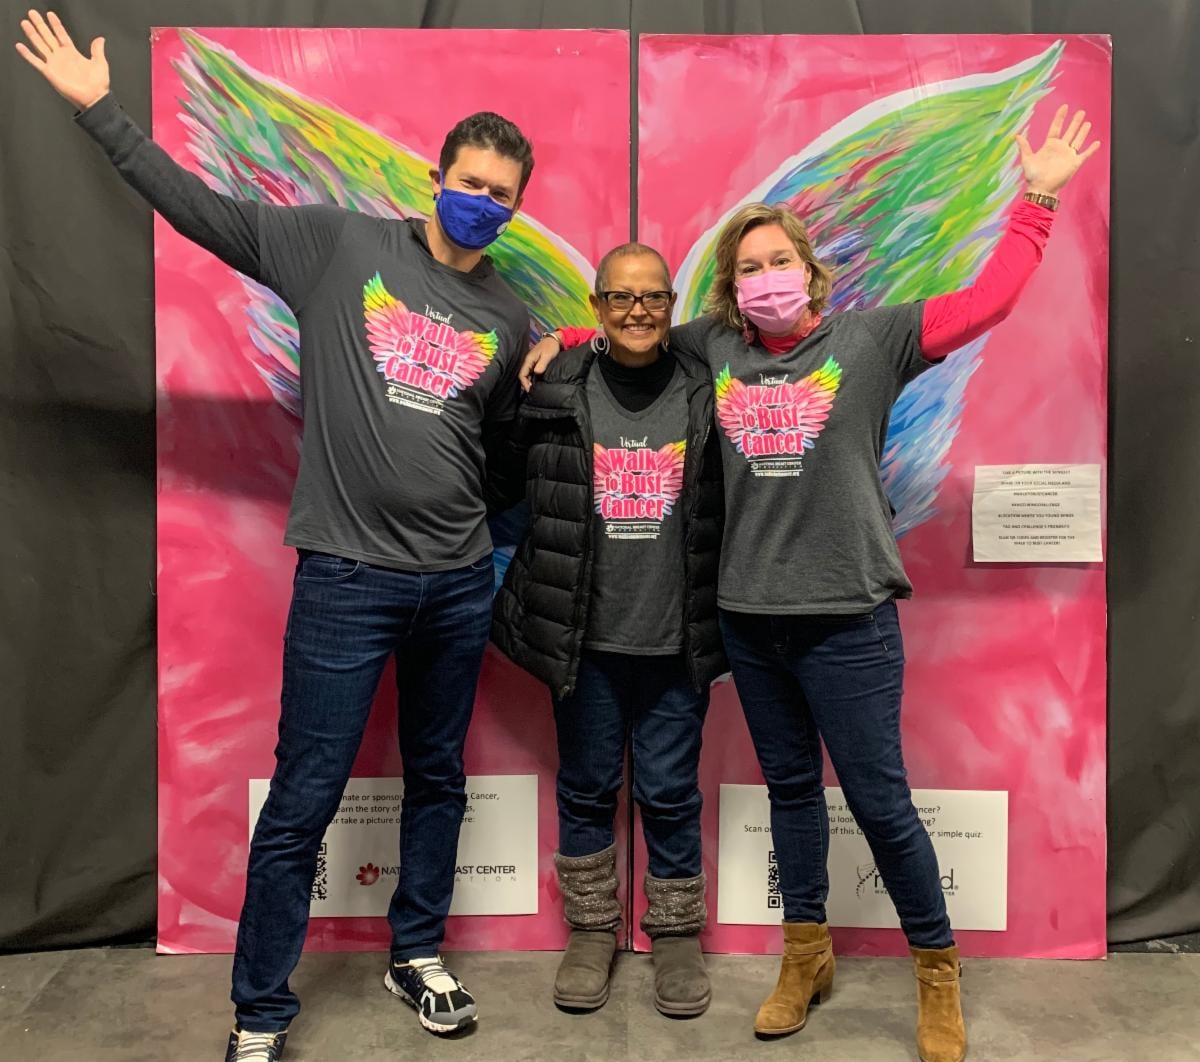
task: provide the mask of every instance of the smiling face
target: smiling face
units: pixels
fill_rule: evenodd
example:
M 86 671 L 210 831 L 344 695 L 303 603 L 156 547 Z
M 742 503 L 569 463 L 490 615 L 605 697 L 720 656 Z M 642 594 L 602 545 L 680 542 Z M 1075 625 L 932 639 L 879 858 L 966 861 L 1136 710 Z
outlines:
M 618 255 L 607 262 L 598 280 L 599 294 L 591 295 L 592 306 L 618 360 L 622 352 L 633 355 L 635 359 L 642 360 L 665 340 L 671 324 L 671 315 L 676 297 L 663 264 L 656 254 L 643 252 Z

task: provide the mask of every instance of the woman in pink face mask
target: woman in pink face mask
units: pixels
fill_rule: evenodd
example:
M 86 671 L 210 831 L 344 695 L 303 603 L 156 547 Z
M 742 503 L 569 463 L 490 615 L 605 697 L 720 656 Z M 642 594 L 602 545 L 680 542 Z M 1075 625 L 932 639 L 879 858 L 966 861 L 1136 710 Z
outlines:
M 1086 145 L 1091 123 L 1061 107 L 1040 150 L 1017 138 L 1026 185 L 1002 237 L 976 282 L 962 291 L 903 305 L 827 313 L 834 277 L 816 258 L 804 225 L 789 209 L 760 203 L 738 209 L 717 236 L 714 277 L 704 316 L 671 331 L 671 349 L 704 361 L 714 379 L 716 424 L 722 452 L 726 516 L 718 583 L 719 618 L 724 645 L 770 797 L 772 833 L 784 913 L 782 966 L 776 988 L 758 1010 L 754 1030 L 766 1038 L 803 1029 L 811 1006 L 831 991 L 835 962 L 825 914 L 829 829 L 822 785 L 823 745 L 894 904 L 914 959 L 918 993 L 917 1042 L 922 1062 L 960 1062 L 968 1050 L 959 997 L 959 959 L 942 892 L 935 852 L 913 805 L 901 752 L 900 715 L 904 654 L 896 601 L 911 596 L 878 470 L 892 406 L 904 386 L 932 365 L 992 328 L 1011 311 L 1042 255 L 1062 189 L 1099 144 Z M 522 375 L 540 370 L 554 346 L 546 339 L 528 357 Z
M 722 276 L 710 296 L 710 307 L 716 312 L 730 317 L 749 345 L 758 340 L 769 353 L 781 355 L 814 329 L 832 288 L 832 274 L 815 259 L 805 228 L 793 213 L 759 203 L 743 208 L 724 228 L 718 244 L 718 256 L 734 258 L 730 277 Z M 728 313 L 736 306 L 736 317 Z

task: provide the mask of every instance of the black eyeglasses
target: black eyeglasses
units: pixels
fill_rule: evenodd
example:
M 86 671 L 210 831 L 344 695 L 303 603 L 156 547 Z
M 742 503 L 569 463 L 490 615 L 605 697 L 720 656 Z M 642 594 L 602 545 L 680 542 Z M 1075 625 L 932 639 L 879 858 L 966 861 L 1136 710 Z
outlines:
M 660 313 L 669 307 L 672 295 L 672 291 L 651 291 L 638 296 L 626 291 L 604 291 L 599 293 L 609 309 L 615 312 L 624 313 L 630 312 L 639 301 L 648 313 Z

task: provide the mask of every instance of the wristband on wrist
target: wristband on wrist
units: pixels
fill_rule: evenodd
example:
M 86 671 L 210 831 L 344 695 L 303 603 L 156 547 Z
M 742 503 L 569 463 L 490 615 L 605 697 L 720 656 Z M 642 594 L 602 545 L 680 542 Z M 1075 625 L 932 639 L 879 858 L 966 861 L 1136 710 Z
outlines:
M 1059 198 L 1053 195 L 1030 191 L 1024 193 L 1024 200 L 1054 211 L 1058 210 Z

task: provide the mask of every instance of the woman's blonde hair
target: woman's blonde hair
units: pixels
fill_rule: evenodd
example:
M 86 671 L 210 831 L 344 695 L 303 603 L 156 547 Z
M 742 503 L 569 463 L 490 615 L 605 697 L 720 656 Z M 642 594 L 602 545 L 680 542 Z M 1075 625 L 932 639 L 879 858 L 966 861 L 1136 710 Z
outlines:
M 810 298 L 809 309 L 818 314 L 826 307 L 833 285 L 833 273 L 816 258 L 806 228 L 797 215 L 789 207 L 755 203 L 741 208 L 732 215 L 722 228 L 717 238 L 715 249 L 715 265 L 713 282 L 705 301 L 705 310 L 730 327 L 743 331 L 749 326 L 738 308 L 736 285 L 736 266 L 738 245 L 747 233 L 761 226 L 775 224 L 781 227 L 811 272 L 808 288 Z

